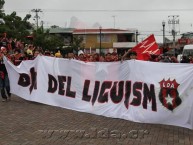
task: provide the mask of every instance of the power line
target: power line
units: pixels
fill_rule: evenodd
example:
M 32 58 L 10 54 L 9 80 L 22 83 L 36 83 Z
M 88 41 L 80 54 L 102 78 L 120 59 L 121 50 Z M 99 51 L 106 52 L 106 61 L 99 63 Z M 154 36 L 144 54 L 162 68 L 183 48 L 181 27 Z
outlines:
M 80 9 L 67 9 L 69 10 L 65 9 L 42 9 L 43 11 L 48 12 L 162 12 L 175 11 L 179 11 L 177 12 L 182 11 L 180 12 L 187 11 L 193 11 L 193 9 L 84 9 L 86 10 Z M 8 9 L 3 11 L 8 12 L 14 12 L 12 11 L 21 12 L 28 12 L 32 10 L 24 9 L 12 9 L 10 10 Z

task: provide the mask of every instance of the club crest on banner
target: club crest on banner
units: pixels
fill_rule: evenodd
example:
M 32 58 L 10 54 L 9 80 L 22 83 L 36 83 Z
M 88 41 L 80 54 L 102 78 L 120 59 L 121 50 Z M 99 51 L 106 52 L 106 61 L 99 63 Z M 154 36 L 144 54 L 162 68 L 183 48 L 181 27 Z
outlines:
M 182 101 L 180 97 L 179 96 L 178 90 L 177 89 L 180 84 L 177 83 L 175 79 L 172 81 L 171 82 L 170 78 L 166 81 L 164 78 L 160 83 L 159 81 L 160 86 L 159 99 L 163 106 L 169 110 L 173 111 L 174 109 L 180 105 Z

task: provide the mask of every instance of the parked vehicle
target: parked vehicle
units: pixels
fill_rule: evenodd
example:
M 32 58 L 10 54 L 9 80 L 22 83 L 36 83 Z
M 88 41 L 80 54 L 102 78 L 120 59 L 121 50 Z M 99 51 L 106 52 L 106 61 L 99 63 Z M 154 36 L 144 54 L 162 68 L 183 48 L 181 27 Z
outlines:
M 180 62 L 181 61 L 183 56 L 189 57 L 187 56 L 193 56 L 193 44 L 188 44 L 190 45 L 185 45 L 183 49 L 182 54 L 180 54 L 177 56 L 177 60 Z

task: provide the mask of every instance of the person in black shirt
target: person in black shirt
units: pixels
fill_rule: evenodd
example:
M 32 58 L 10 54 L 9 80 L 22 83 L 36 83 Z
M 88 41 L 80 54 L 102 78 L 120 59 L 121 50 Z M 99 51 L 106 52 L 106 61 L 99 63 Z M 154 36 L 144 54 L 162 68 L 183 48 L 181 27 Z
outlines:
M 8 74 L 4 63 L 3 60 L 3 55 L 5 55 L 6 57 L 7 51 L 5 47 L 1 47 L 0 58 L 0 92 L 2 97 L 2 101 L 5 102 L 5 101 L 9 101 L 11 96 L 10 89 Z

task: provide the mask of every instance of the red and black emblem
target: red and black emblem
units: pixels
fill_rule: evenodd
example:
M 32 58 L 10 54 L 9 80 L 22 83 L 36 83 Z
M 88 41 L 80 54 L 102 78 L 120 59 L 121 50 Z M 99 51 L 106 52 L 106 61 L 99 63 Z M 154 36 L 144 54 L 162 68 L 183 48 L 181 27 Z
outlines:
M 161 82 L 158 83 L 160 83 L 160 87 L 161 89 L 159 95 L 159 99 L 163 106 L 172 111 L 181 104 L 182 101 L 180 97 L 179 96 L 178 90 L 177 89 L 179 85 L 176 81 L 175 78 L 172 82 L 170 79 L 170 77 L 166 82 L 164 78 Z

